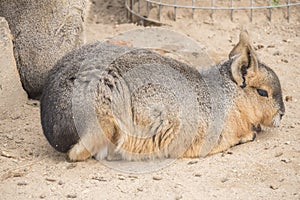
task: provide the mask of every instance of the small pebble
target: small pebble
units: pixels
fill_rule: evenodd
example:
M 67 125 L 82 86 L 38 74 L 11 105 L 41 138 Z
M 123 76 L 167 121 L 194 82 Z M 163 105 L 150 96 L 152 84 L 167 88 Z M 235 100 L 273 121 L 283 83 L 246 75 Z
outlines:
M 162 177 L 158 176 L 153 176 L 153 180 L 162 180 Z
M 289 43 L 293 41 L 289 39 L 284 39 L 281 41 Z
M 229 179 L 225 177 L 226 178 L 221 179 L 221 182 L 224 183 L 228 181 L 229 181 Z
M 13 140 L 14 139 L 13 136 L 8 136 L 7 134 L 6 138 L 9 140 Z M 0 131 L 1 134 L 3 132 L 1 131 Z
M 280 160 L 285 163 L 290 163 L 292 161 L 289 159 L 285 158 Z
M 285 99 L 286 102 L 291 102 L 293 100 L 292 96 L 286 96 Z
M 196 177 L 201 177 L 203 175 L 201 174 L 197 173 L 193 175 Z
M 281 182 L 282 182 L 286 179 L 282 178 L 278 181 Z
M 276 51 L 272 54 L 275 56 L 280 56 L 282 53 L 280 51 Z
M 225 157 L 227 155 L 232 155 L 234 153 L 231 151 L 224 151 L 221 155 L 221 157 Z
M 283 152 L 279 152 L 275 154 L 275 157 L 279 157 L 283 155 Z
M 45 194 L 41 194 L 39 197 L 41 199 L 43 199 L 47 196 Z
M 69 194 L 68 193 L 67 198 L 77 198 L 77 195 L 75 194 Z
M 263 46 L 265 45 L 259 44 L 257 45 L 257 49 L 261 49 L 265 47 Z
M 77 163 L 73 163 L 69 164 L 66 168 L 67 169 L 72 169 L 76 167 L 77 165 Z
M 8 158 L 16 158 L 16 156 L 12 155 L 7 152 L 3 151 L 1 151 L 1 156 Z
M 270 188 L 274 190 L 277 190 L 279 187 L 275 185 L 270 185 Z
M 100 176 L 96 176 L 91 178 L 94 180 L 96 180 L 102 182 L 106 182 L 107 181 L 104 177 Z
M 24 186 L 29 184 L 25 181 L 20 181 L 22 182 L 18 182 L 17 185 L 20 186 Z
M 134 179 L 138 179 L 138 176 L 133 175 L 129 175 L 128 178 Z
M 57 183 L 60 185 L 66 184 L 61 180 Z
M 198 163 L 198 161 L 196 160 L 192 160 L 194 161 L 190 161 L 186 164 L 191 165 Z
M 55 182 L 57 180 L 53 178 L 48 178 L 47 176 L 46 181 L 53 182 Z

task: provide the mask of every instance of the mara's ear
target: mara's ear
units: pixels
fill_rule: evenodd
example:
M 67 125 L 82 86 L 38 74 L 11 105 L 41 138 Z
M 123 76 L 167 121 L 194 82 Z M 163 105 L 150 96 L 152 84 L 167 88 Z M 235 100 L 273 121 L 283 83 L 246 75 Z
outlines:
M 229 56 L 230 59 L 234 59 L 231 65 L 231 70 L 233 78 L 237 85 L 243 88 L 247 86 L 247 82 L 246 78 L 250 78 L 255 77 L 258 71 L 258 60 L 253 48 L 250 42 L 249 36 L 247 31 L 243 30 L 240 34 L 239 42 L 233 49 L 230 53 Z

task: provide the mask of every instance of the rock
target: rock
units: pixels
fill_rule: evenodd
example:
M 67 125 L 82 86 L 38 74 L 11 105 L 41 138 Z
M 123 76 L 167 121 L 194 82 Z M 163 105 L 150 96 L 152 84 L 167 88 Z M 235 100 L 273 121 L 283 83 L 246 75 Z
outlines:
M 228 181 L 230 180 L 226 177 L 224 178 L 223 179 L 222 177 L 221 182 L 224 183 Z
M 257 47 L 258 50 L 264 48 L 264 45 L 260 44 L 258 44 Z
M 229 150 L 225 152 L 228 154 L 231 155 L 233 154 L 233 152 Z
M 134 179 L 138 179 L 138 176 L 134 175 L 129 175 L 128 178 Z
M 77 198 L 77 194 L 69 194 L 68 193 L 67 198 Z
M 73 163 L 69 164 L 66 168 L 67 169 L 72 169 L 76 167 L 77 165 L 77 163 Z
M 18 182 L 17 185 L 20 186 L 24 186 L 29 184 L 25 181 L 20 181 L 22 182 Z
M 14 177 L 21 177 L 25 176 L 28 172 L 25 172 L 25 169 L 24 171 L 20 171 L 14 172 L 10 171 L 2 175 L 2 179 L 4 179 L 2 180 Z
M 153 180 L 158 180 L 156 181 L 162 180 L 162 177 L 160 176 L 153 176 Z
M 60 185 L 66 184 L 61 180 L 57 183 Z
M 18 70 L 21 78 L 21 81 L 30 98 L 38 98 L 42 91 L 44 82 L 47 77 L 48 72 L 62 56 L 71 50 L 80 46 L 84 43 L 84 23 L 88 5 L 88 0 L 74 0 L 56 1 L 46 0 L 42 1 L 30 0 L 12 0 L 8 3 L 7 1 L 0 1 L 0 16 L 5 17 L 9 24 L 14 40 L 14 52 Z
M 221 157 L 225 157 L 227 155 L 232 155 L 234 153 L 232 151 L 228 150 L 229 151 L 222 152 Z
M 16 158 L 16 156 L 12 155 L 7 152 L 3 151 L 1 151 L 1 156 L 8 158 Z
M 294 42 L 292 40 L 288 39 L 284 39 L 281 41 L 288 43 Z
M 275 157 L 279 157 L 283 155 L 283 152 L 279 152 L 275 154 Z
M 270 188 L 274 190 L 278 190 L 276 189 L 280 188 L 276 185 L 272 184 L 271 186 L 270 184 Z
M 290 163 L 291 161 L 291 160 L 287 158 L 284 158 L 280 160 L 285 163 Z
M 27 96 L 25 92 L 22 87 L 20 79 L 16 65 L 13 52 L 13 45 L 12 40 L 13 38 L 10 32 L 9 27 L 7 22 L 4 18 L 0 17 L 0 47 L 1 51 L 0 56 L 0 100 L 1 98 L 0 105 L 0 120 L 8 117 L 13 116 L 13 113 L 17 112 L 19 107 L 25 103 L 27 99 Z
M 123 176 L 119 176 L 118 179 L 121 180 L 125 180 L 125 177 Z
M 286 96 L 285 99 L 286 102 L 291 102 L 293 100 L 292 96 Z
M 96 175 L 91 178 L 94 180 L 96 180 L 102 182 L 106 182 L 107 180 L 102 176 Z
M 272 54 L 275 56 L 280 56 L 281 54 L 281 52 L 280 51 L 276 51 Z
M 49 177 L 44 180 L 51 182 L 56 182 L 56 179 L 52 178 L 49 178 Z
M 190 165 L 197 164 L 199 162 L 197 160 L 193 160 L 191 161 L 190 161 L 186 164 Z
M 193 175 L 196 177 L 202 177 L 202 174 L 197 173 Z

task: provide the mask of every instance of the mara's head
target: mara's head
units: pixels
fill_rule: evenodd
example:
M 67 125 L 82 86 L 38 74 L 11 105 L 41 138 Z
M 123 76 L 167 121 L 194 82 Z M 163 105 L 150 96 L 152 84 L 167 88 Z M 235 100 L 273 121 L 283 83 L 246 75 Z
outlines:
M 278 126 L 281 119 L 285 112 L 284 104 L 282 98 L 282 94 L 280 82 L 277 76 L 273 70 L 262 63 L 258 59 L 251 44 L 247 31 L 241 31 L 239 43 L 234 47 L 229 56 L 232 60 L 231 68 L 232 78 L 235 83 L 241 88 L 240 92 L 242 101 L 239 107 L 246 112 L 253 125 L 274 126 Z

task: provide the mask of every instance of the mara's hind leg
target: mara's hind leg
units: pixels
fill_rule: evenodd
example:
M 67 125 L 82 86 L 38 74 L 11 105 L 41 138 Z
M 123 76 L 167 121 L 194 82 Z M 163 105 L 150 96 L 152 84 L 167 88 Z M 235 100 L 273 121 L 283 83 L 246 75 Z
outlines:
M 116 151 L 116 145 L 110 142 L 111 143 L 107 145 L 107 148 L 103 148 L 98 151 L 93 157 L 97 160 L 102 160 L 106 158 L 106 160 L 111 161 L 123 160 L 122 159 L 122 155 L 117 152 Z
M 101 156 L 98 156 L 99 159 L 103 159 L 107 157 L 108 151 L 109 140 L 107 139 L 105 135 L 86 134 L 88 135 L 86 135 L 81 137 L 81 138 L 77 144 L 76 144 L 69 150 L 68 155 L 70 161 L 83 161 L 100 152 L 101 152 Z
M 119 160 L 122 158 L 120 154 L 115 151 L 117 142 L 119 138 L 119 132 L 118 128 L 114 125 L 113 120 L 108 120 L 104 118 L 99 122 L 102 130 L 95 133 L 87 134 L 83 135 L 77 144 L 73 146 L 69 152 L 69 157 L 70 161 L 82 161 L 87 159 L 93 156 L 95 159 L 100 160 L 106 159 L 109 160 Z
M 98 160 L 102 160 L 106 158 L 106 160 L 111 161 L 122 160 L 122 157 L 120 153 L 116 151 L 116 146 L 118 142 L 120 135 L 120 131 L 118 127 L 112 123 L 110 123 L 110 126 L 108 125 L 109 123 L 106 123 L 106 125 L 103 125 L 104 130 L 108 133 L 107 138 L 108 142 L 106 148 L 103 148 L 98 151 L 94 156 L 94 158 Z M 109 121 L 111 122 L 113 121 Z
M 90 156 L 91 158 L 91 154 L 85 147 L 80 140 L 79 142 L 72 147 L 69 151 L 68 153 L 68 157 L 70 161 L 83 161 L 89 158 Z

